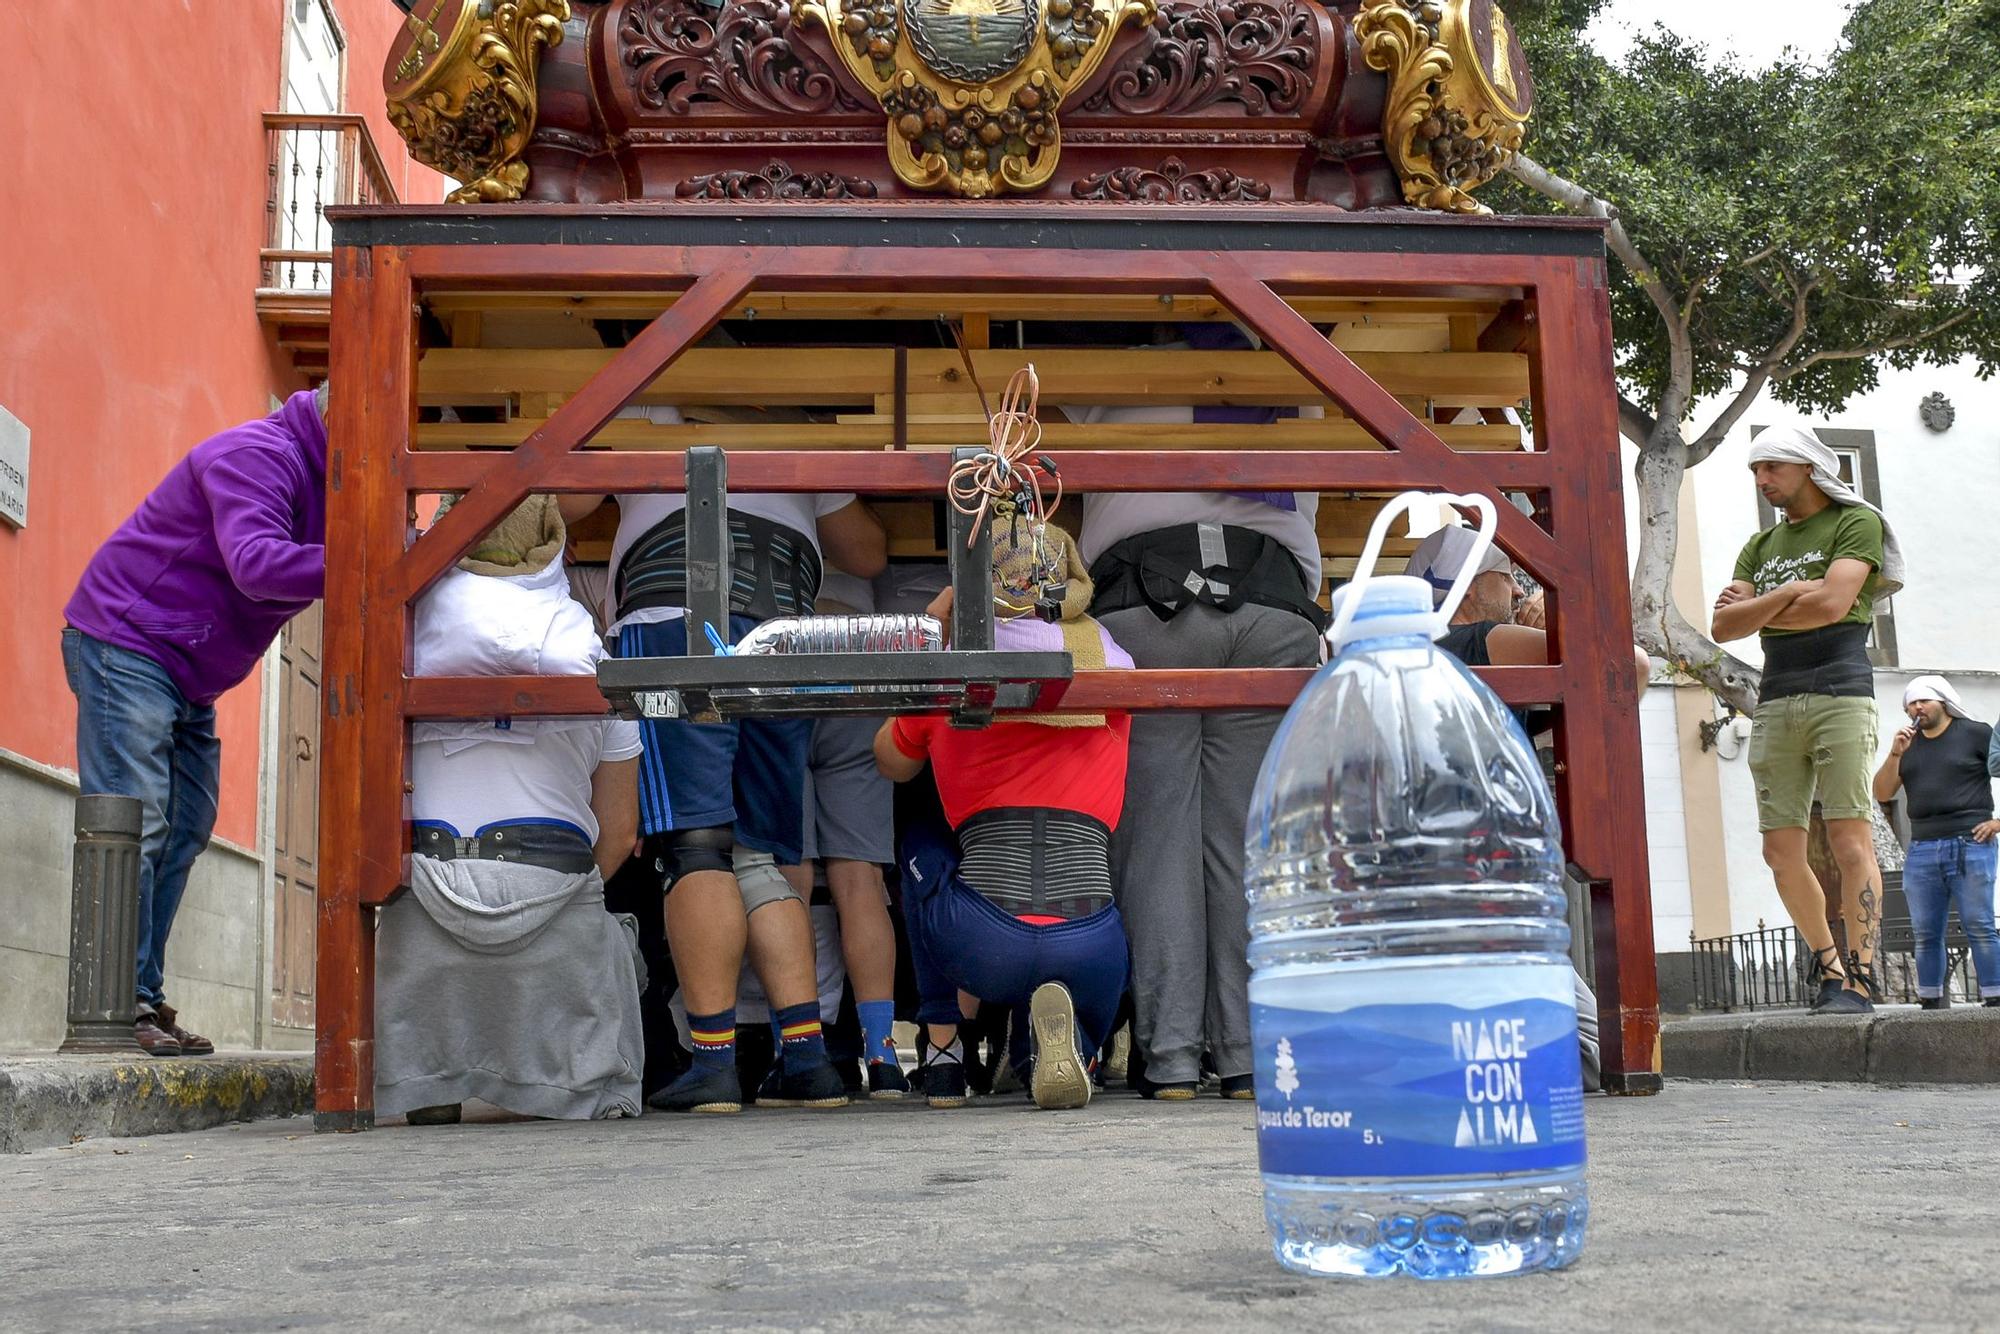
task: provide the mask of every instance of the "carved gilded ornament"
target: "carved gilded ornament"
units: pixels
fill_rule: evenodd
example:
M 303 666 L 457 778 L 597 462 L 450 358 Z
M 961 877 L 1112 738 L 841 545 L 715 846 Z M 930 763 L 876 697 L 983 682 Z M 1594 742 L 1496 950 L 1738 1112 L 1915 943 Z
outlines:
M 1112 36 L 1127 22 L 1151 23 L 1155 0 L 795 0 L 794 16 L 823 24 L 848 68 L 877 98 L 887 116 L 887 154 L 899 179 L 914 188 L 974 197 L 1033 191 L 1049 181 L 1060 155 L 1059 107 L 1068 92 L 1088 79 L 1108 54 Z
M 1383 121 L 1384 144 L 1401 180 L 1405 201 L 1417 207 L 1467 213 L 1491 212 L 1470 193 L 1501 170 L 1520 145 L 1533 102 L 1532 82 L 1523 52 L 1502 10 L 1490 0 L 1367 0 L 1352 22 L 1365 62 L 1388 76 L 1389 90 Z
M 570 12 L 568 0 L 418 0 L 391 46 L 384 78 L 389 117 L 416 159 L 462 182 L 447 198 L 456 204 L 520 199 L 530 171 L 520 157 L 534 130 L 537 112 L 537 72 L 543 48 L 560 44 Z

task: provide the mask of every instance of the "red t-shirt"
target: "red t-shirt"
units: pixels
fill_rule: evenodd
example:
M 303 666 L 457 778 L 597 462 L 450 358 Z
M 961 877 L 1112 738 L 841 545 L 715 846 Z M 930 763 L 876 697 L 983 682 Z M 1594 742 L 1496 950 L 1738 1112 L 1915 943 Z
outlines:
M 1042 807 L 1088 814 L 1115 830 L 1121 815 L 1126 784 L 1130 715 L 1116 712 L 1101 727 L 1056 727 L 1024 722 L 999 722 L 981 730 L 957 730 L 942 716 L 898 716 L 891 735 L 899 751 L 911 759 L 929 759 L 947 820 L 955 830 L 974 814 L 993 808 Z

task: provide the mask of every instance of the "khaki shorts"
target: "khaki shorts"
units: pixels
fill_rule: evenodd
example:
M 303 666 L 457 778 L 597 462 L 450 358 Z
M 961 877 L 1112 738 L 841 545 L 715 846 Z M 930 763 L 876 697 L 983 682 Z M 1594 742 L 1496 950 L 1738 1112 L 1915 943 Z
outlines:
M 1815 798 L 1825 820 L 1871 819 L 1873 804 L 1871 787 L 1878 739 L 1877 705 L 1872 697 L 1837 697 L 1806 694 L 1760 703 L 1755 714 L 1748 761 L 1756 784 L 1760 831 L 1807 827 Z

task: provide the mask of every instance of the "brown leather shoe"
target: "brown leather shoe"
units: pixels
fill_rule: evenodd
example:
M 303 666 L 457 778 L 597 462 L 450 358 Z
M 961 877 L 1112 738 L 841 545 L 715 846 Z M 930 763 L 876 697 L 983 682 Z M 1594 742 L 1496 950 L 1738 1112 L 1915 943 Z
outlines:
M 162 1027 L 156 1014 L 145 1012 L 138 1015 L 134 1023 L 134 1037 L 140 1047 L 147 1055 L 161 1057 L 174 1057 L 182 1054 L 181 1045 L 172 1033 Z
M 216 1048 L 210 1039 L 191 1032 L 179 1026 L 177 1012 L 172 1006 L 163 1004 L 157 1007 L 158 1023 L 173 1039 L 178 1045 L 179 1054 L 187 1056 L 199 1056 L 213 1054 Z

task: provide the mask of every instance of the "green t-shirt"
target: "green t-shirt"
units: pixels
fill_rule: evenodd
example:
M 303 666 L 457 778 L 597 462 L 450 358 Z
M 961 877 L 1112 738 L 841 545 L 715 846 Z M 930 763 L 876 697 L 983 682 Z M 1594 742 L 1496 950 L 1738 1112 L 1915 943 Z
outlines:
M 1835 623 L 1869 624 L 1884 553 L 1883 524 L 1877 513 L 1860 506 L 1831 505 L 1799 523 L 1781 522 L 1749 539 L 1736 562 L 1734 580 L 1750 582 L 1759 597 L 1791 581 L 1822 579 L 1835 559 L 1849 558 L 1867 561 L 1872 570 L 1848 613 Z M 1765 637 L 1791 632 L 1767 628 L 1762 633 Z

